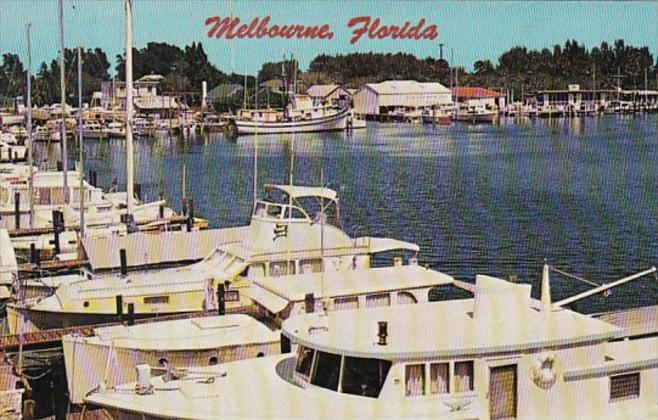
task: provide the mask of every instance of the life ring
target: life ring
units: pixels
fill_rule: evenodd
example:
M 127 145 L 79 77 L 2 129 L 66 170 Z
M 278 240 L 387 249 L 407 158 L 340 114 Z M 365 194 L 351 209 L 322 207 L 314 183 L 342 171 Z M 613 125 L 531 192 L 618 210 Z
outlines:
M 546 390 L 551 388 L 556 382 L 558 377 L 557 368 L 557 363 L 555 354 L 551 352 L 542 352 L 535 357 L 533 361 L 532 366 L 530 369 L 530 377 L 534 384 L 540 388 Z

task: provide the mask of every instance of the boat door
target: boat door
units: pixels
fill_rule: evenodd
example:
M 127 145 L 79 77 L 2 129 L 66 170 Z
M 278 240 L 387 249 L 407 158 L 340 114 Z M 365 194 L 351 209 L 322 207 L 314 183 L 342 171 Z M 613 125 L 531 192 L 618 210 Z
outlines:
M 515 419 L 517 414 L 517 364 L 490 368 L 490 375 L 489 393 L 490 401 L 490 417 L 492 420 L 503 419 Z

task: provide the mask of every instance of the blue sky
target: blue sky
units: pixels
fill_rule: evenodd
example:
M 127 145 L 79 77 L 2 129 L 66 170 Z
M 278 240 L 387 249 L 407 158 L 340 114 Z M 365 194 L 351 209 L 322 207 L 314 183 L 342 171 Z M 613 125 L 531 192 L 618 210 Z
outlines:
M 501 53 L 515 45 L 540 48 L 575 39 L 589 47 L 622 38 L 630 45 L 649 46 L 655 57 L 658 51 L 658 1 L 632 2 L 537 1 L 533 2 L 475 1 L 333 1 L 286 1 L 154 0 L 134 0 L 134 45 L 140 48 L 150 41 L 166 42 L 181 46 L 201 41 L 211 61 L 224 71 L 256 73 L 263 62 L 276 61 L 291 53 L 298 57 L 303 68 L 319 53 L 334 54 L 356 52 L 409 52 L 421 57 L 438 56 L 438 42 L 445 43 L 446 59 L 454 50 L 454 62 L 469 69 L 476 59 L 487 58 L 495 62 Z M 25 24 L 32 22 L 33 68 L 56 57 L 59 47 L 58 16 L 57 0 L 0 0 L 0 52 L 18 53 L 25 63 Z M 64 0 L 66 46 L 100 47 L 107 52 L 114 68 L 114 56 L 123 52 L 124 39 L 123 0 Z M 317 25 L 328 23 L 335 35 L 332 40 L 232 40 L 207 38 L 204 22 L 207 17 L 217 15 L 224 17 L 232 14 L 247 22 L 255 17 L 272 16 L 272 23 Z M 422 17 L 438 26 L 437 40 L 362 40 L 350 46 L 351 31 L 346 25 L 350 18 L 363 15 L 380 17 L 384 23 L 402 25 L 406 20 L 414 24 Z

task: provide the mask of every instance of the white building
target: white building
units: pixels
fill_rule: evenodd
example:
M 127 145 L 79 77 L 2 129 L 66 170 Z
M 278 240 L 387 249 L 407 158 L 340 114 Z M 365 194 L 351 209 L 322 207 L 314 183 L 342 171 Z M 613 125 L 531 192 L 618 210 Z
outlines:
M 387 81 L 379 83 L 370 83 L 365 85 L 357 91 L 353 98 L 355 113 L 369 116 L 392 115 L 407 115 L 413 113 L 419 113 L 423 110 L 452 106 L 451 91 L 439 83 L 422 83 L 410 80 L 408 81 Z
M 312 99 L 314 106 L 333 106 L 338 105 L 342 102 L 347 105 L 352 95 L 343 85 L 333 84 L 327 84 L 325 85 L 312 85 L 307 91 L 308 96 Z

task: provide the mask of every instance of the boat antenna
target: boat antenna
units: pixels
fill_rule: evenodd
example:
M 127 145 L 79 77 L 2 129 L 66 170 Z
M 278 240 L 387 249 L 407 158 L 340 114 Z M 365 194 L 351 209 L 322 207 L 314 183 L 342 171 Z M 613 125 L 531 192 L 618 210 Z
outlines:
M 27 28 L 27 69 L 27 106 L 28 110 L 27 117 L 28 154 L 28 188 L 30 212 L 29 215 L 29 225 L 30 229 L 34 229 L 34 215 L 33 182 L 33 154 L 32 131 L 32 126 L 31 77 L 32 66 L 31 53 L 31 40 L 30 35 L 31 27 L 31 23 L 27 23 Z
M 133 102 L 133 88 L 132 47 L 133 43 L 132 36 L 132 0 L 125 0 L 125 25 L 126 59 L 125 63 L 126 83 L 126 155 L 127 183 L 126 187 L 127 195 L 127 215 L 133 214 L 134 199 L 133 192 L 133 179 L 134 175 L 133 170 L 133 139 L 132 124 Z
M 78 69 L 77 67 L 78 75 L 78 122 L 79 130 L 78 134 L 79 140 L 79 175 L 80 179 L 79 194 L 80 218 L 80 237 L 84 239 L 85 233 L 84 202 L 85 191 L 84 190 L 84 178 L 83 155 L 83 129 L 84 125 L 83 120 L 83 110 L 82 87 L 82 62 L 81 47 L 78 47 L 77 54 L 78 52 Z
M 63 0 L 59 0 L 59 18 L 60 40 L 60 78 L 62 118 L 61 123 L 61 141 L 62 161 L 63 181 L 64 201 L 67 205 L 69 203 L 68 178 L 67 174 L 68 170 L 67 142 L 65 120 L 66 103 L 65 80 L 65 65 L 64 42 L 64 32 L 63 21 L 64 17 L 63 4 Z

